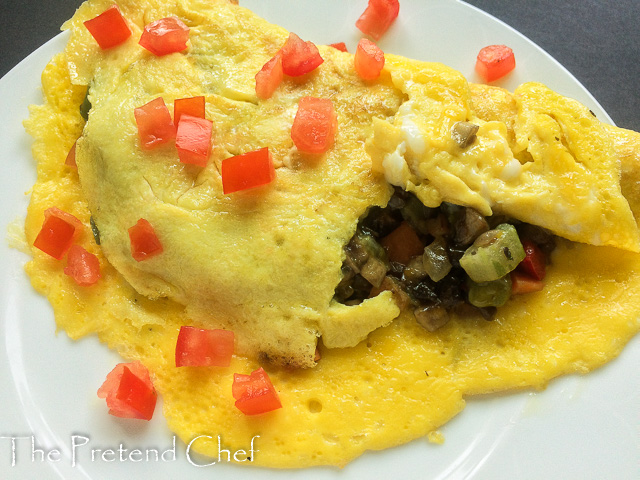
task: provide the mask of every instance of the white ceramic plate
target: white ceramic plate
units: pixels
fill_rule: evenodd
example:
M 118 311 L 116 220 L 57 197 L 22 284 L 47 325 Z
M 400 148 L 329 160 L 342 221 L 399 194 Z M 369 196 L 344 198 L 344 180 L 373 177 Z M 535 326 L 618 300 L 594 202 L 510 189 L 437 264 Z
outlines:
M 175 462 L 169 453 L 163 459 L 134 462 L 126 456 L 134 449 L 166 451 L 172 447 L 172 437 L 161 414 L 143 426 L 107 415 L 104 403 L 95 396 L 98 386 L 119 358 L 91 337 L 72 343 L 64 333 L 56 334 L 52 311 L 46 300 L 34 293 L 22 269 L 27 256 L 0 243 L 0 308 L 0 478 L 128 479 L 227 478 L 250 475 L 255 479 L 286 478 L 317 479 L 374 478 L 460 478 L 489 479 L 640 478 L 640 338 L 633 339 L 618 359 L 585 377 L 569 376 L 554 381 L 543 393 L 524 392 L 471 398 L 466 409 L 442 429 L 447 442 L 439 447 L 421 439 L 395 449 L 365 454 L 344 469 L 316 468 L 302 471 L 248 470 L 222 463 L 198 468 L 205 460 L 186 456 L 185 445 L 177 442 Z M 537 80 L 586 104 L 599 118 L 608 120 L 607 115 L 583 87 L 554 60 L 514 30 L 474 8 L 455 0 L 403 1 L 399 19 L 379 44 L 386 51 L 425 60 L 440 61 L 461 70 L 471 81 L 478 81 L 472 70 L 478 48 L 499 42 L 510 45 L 516 52 L 518 67 L 501 85 L 511 89 L 523 81 Z M 2 175 L 0 223 L 5 232 L 9 225 L 19 225 L 25 215 L 29 190 L 35 179 L 35 166 L 30 154 L 30 140 L 20 124 L 28 115 L 27 105 L 40 102 L 39 76 L 47 61 L 64 46 L 66 35 L 60 35 L 33 53 L 0 81 L 2 127 L 0 134 Z M 361 12 L 363 2 L 326 1 L 244 0 L 243 4 L 269 20 L 279 24 L 318 44 L 345 41 L 352 52 L 360 36 L 353 24 Z M 103 459 L 99 451 L 91 458 L 91 449 L 115 449 L 116 456 Z

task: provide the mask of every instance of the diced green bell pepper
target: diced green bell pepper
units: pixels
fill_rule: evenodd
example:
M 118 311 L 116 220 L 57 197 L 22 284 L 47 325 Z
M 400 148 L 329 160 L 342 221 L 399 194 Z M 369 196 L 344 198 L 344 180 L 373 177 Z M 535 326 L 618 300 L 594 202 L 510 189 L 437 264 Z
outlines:
M 490 282 L 503 277 L 516 268 L 519 263 L 525 258 L 525 253 L 514 225 L 504 223 L 499 225 L 494 229 L 480 235 L 466 251 L 460 261 L 461 265 L 473 282 Z
M 477 307 L 499 307 L 505 304 L 511 295 L 512 284 L 510 274 L 493 281 L 477 283 L 472 280 L 468 280 L 468 299 L 471 304 Z

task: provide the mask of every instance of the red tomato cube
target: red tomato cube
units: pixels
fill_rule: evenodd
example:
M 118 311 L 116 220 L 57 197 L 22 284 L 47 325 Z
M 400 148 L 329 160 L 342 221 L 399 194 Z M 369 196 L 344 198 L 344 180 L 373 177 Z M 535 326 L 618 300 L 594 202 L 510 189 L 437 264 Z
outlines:
M 374 43 L 367 39 L 364 38 L 359 41 L 354 58 L 354 66 L 359 76 L 365 80 L 374 80 L 378 78 L 385 64 L 385 59 L 383 51 Z
M 124 418 L 134 418 L 148 420 L 152 419 L 157 399 L 157 394 L 152 384 L 148 370 L 143 364 L 137 362 L 118 364 L 107 376 L 105 381 L 98 391 L 98 397 L 105 399 L 111 415 Z
M 137 261 L 142 261 L 147 260 L 162 253 L 163 249 L 162 245 L 159 240 L 152 225 L 145 219 L 140 218 L 136 224 L 128 229 L 130 240 L 132 257 Z
M 337 42 L 339 43 L 334 43 L 329 45 L 334 48 L 343 52 L 348 52 L 348 50 L 346 44 L 343 42 Z
M 294 119 L 291 131 L 291 137 L 298 150 L 305 153 L 316 154 L 320 154 L 325 152 L 333 145 L 337 128 L 337 117 L 331 100 L 311 97 L 305 97 L 299 100 L 298 110 Z
M 221 172 L 223 188 L 223 193 L 226 194 L 258 187 L 271 183 L 275 179 L 276 175 L 275 168 L 268 147 L 262 149 L 231 157 L 222 161 Z
M 523 272 L 535 280 L 543 280 L 546 275 L 546 256 L 538 246 L 533 242 L 529 240 L 523 240 L 522 243 L 525 253 L 525 258 L 518 265 L 517 269 L 522 272 Z
M 234 334 L 232 331 L 219 329 L 202 329 L 189 326 L 182 326 L 179 333 L 176 345 L 175 356 L 176 367 L 189 366 L 212 366 L 229 367 L 234 351 Z
M 232 395 L 234 399 L 238 400 L 244 395 L 245 395 L 248 389 L 251 384 L 251 375 L 234 373 L 234 379 L 232 385 Z
M 157 56 L 161 56 L 182 51 L 186 49 L 190 30 L 179 18 L 173 16 L 158 20 L 146 25 L 139 41 L 140 45 L 152 53 Z
M 199 118 L 205 118 L 206 101 L 204 96 L 188 97 L 174 100 L 174 124 L 178 125 L 183 114 L 187 114 Z
M 282 56 L 279 52 L 265 64 L 255 77 L 256 81 L 256 93 L 259 98 L 264 99 L 270 98 L 283 80 Z
M 101 14 L 92 19 L 85 21 L 84 24 L 99 45 L 101 49 L 108 49 L 121 44 L 127 40 L 131 35 L 131 31 L 128 26 L 126 21 L 117 5 L 113 5 Z
M 515 69 L 515 56 L 513 51 L 510 47 L 503 45 L 491 45 L 481 49 L 478 55 L 475 70 L 485 82 L 491 82 L 503 77 Z
M 59 260 L 63 258 L 81 231 L 82 223 L 74 216 L 55 207 L 51 207 L 44 212 L 45 219 L 41 229 L 34 242 L 34 246 L 53 257 Z
M 98 258 L 93 254 L 89 252 L 79 245 L 73 245 L 69 250 L 67 256 L 67 265 L 64 269 L 65 274 L 72 277 L 77 284 L 81 286 L 89 286 L 95 284 L 101 276 L 100 271 L 100 264 Z
M 377 40 L 385 33 L 398 16 L 399 12 L 399 0 L 369 0 L 368 5 L 363 13 L 356 22 L 356 27 L 362 31 L 366 35 L 368 35 Z
M 294 33 L 290 33 L 288 38 L 281 50 L 282 56 L 282 66 L 284 74 L 291 76 L 300 76 L 309 73 L 324 62 L 315 44 L 309 41 L 305 42 Z
M 172 120 L 171 115 L 162 97 L 158 97 L 144 105 L 135 109 L 134 113 L 138 129 L 141 146 L 146 149 L 150 149 L 175 139 L 176 130 Z
M 178 124 L 176 136 L 176 145 L 178 152 L 179 158 L 182 163 L 193 164 L 203 167 L 206 167 L 211 151 L 211 139 L 213 126 L 213 122 L 207 119 L 184 114 Z
M 281 408 L 282 406 L 277 393 L 267 374 L 262 367 L 253 372 L 249 375 L 239 374 L 234 374 L 234 381 L 232 387 L 232 395 L 236 399 L 235 406 L 246 415 L 257 415 Z

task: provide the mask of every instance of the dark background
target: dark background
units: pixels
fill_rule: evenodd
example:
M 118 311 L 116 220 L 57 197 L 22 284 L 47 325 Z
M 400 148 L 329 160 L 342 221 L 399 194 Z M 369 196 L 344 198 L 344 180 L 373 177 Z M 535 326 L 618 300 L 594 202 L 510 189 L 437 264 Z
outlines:
M 502 20 L 531 39 L 567 68 L 594 96 L 619 126 L 640 131 L 640 0 L 469 0 L 466 2 L 480 8 Z M 2 23 L 0 30 L 0 76 L 2 76 L 32 51 L 57 34 L 62 23 L 72 15 L 82 0 L 0 0 L 0 16 Z

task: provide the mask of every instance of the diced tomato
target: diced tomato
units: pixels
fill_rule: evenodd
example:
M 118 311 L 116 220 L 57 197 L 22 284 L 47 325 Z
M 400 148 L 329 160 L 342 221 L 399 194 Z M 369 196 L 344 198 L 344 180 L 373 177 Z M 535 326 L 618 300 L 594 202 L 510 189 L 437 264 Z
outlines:
M 64 274 L 71 276 L 78 285 L 83 286 L 89 286 L 95 284 L 101 277 L 99 260 L 95 255 L 89 252 L 79 245 L 72 245 L 67 254 L 67 265 L 64 269 Z
M 232 157 L 223 160 L 221 170 L 223 189 L 224 194 L 226 194 L 262 186 L 271 183 L 275 178 L 276 174 L 271 155 L 267 147 L 261 149 Z
M 343 52 L 348 52 L 348 50 L 346 44 L 343 42 L 337 42 L 339 43 L 334 43 L 329 45 L 334 48 Z
M 361 30 L 364 34 L 368 35 L 377 40 L 385 33 L 397 17 L 399 13 L 399 0 L 369 0 L 368 5 L 363 13 L 356 22 L 356 27 Z
M 279 51 L 274 57 L 269 60 L 255 76 L 256 84 L 256 93 L 259 98 L 263 99 L 267 99 L 271 97 L 282 81 L 283 77 L 282 56 Z
M 412 226 L 408 222 L 404 221 L 399 226 L 380 241 L 387 254 L 389 261 L 398 262 L 406 266 L 414 256 L 422 254 L 425 246 L 420 239 Z
M 234 373 L 234 379 L 232 385 L 232 394 L 233 398 L 237 400 L 247 393 L 248 388 L 251 385 L 252 379 L 251 375 Z
M 219 329 L 204 329 L 188 326 L 182 326 L 179 333 L 176 345 L 175 356 L 176 367 L 189 366 L 212 366 L 229 367 L 234 351 L 234 334 L 232 331 Z
M 516 65 L 514 52 L 510 47 L 503 45 L 491 45 L 481 49 L 478 55 L 475 70 L 485 82 L 491 82 L 503 77 L 512 71 Z
M 247 393 L 247 391 L 252 382 L 251 375 L 235 373 L 232 385 L 232 394 L 233 398 L 237 400 Z
M 169 111 L 162 97 L 158 97 L 144 105 L 135 109 L 134 113 L 138 129 L 141 145 L 144 149 L 150 149 L 159 145 L 170 141 L 175 138 L 176 130 Z
M 163 18 L 146 25 L 139 41 L 140 45 L 157 56 L 161 56 L 182 51 L 186 49 L 190 30 L 179 18 L 173 16 L 171 17 Z
M 94 38 L 102 49 L 108 49 L 121 44 L 127 40 L 131 35 L 131 31 L 128 26 L 126 21 L 117 5 L 113 5 L 101 14 L 92 19 L 85 21 L 84 24 Z
M 154 229 L 150 223 L 146 219 L 140 218 L 136 224 L 128 229 L 130 240 L 132 257 L 137 261 L 142 261 L 147 260 L 162 253 L 163 249 L 162 245 L 156 234 Z
M 207 119 L 192 116 L 185 113 L 178 124 L 176 136 L 176 146 L 178 153 L 181 163 L 194 164 L 204 168 L 206 166 L 211 152 L 211 138 L 213 126 L 213 122 Z
M 238 374 L 234 374 L 234 379 L 232 387 L 232 396 L 236 399 L 235 406 L 246 415 L 255 415 L 264 413 L 281 408 L 282 406 L 277 393 L 267 374 L 262 367 L 252 372 L 250 375 Z
M 337 117 L 331 100 L 311 97 L 304 97 L 299 100 L 298 109 L 291 130 L 291 138 L 298 149 L 304 153 L 319 154 L 326 152 L 333 145 L 337 126 Z
M 516 269 L 524 273 L 536 280 L 543 280 L 546 275 L 546 257 L 544 253 L 535 243 L 529 240 L 523 240 L 522 243 L 525 253 L 525 257 Z
M 511 276 L 512 288 L 511 293 L 514 295 L 530 293 L 542 290 L 544 286 L 544 282 L 540 280 L 535 279 L 524 273 L 523 273 L 516 270 L 511 272 Z
M 356 71 L 360 77 L 366 80 L 374 80 L 378 78 L 385 64 L 385 59 L 383 51 L 374 43 L 367 39 L 364 38 L 359 41 L 354 58 L 354 63 Z
M 111 415 L 124 418 L 134 418 L 148 420 L 152 419 L 157 399 L 157 394 L 151 381 L 148 369 L 138 361 L 130 363 L 120 363 L 108 374 L 105 381 L 98 391 L 98 397 L 105 399 Z
M 55 207 L 51 207 L 44 212 L 45 219 L 41 229 L 34 242 L 34 246 L 53 257 L 59 260 L 63 258 L 81 231 L 82 223 L 74 216 Z
M 183 98 L 174 100 L 174 125 L 178 125 L 183 114 L 187 114 L 199 118 L 205 118 L 206 101 L 204 96 L 197 96 L 195 97 Z
M 72 168 L 77 168 L 76 159 L 76 150 L 77 140 L 73 145 L 68 153 L 66 158 L 65 161 L 65 165 L 66 165 Z
M 282 65 L 284 74 L 291 76 L 300 76 L 309 73 L 324 62 L 315 44 L 310 41 L 305 42 L 294 33 L 290 33 L 288 38 L 281 50 L 282 56 Z

